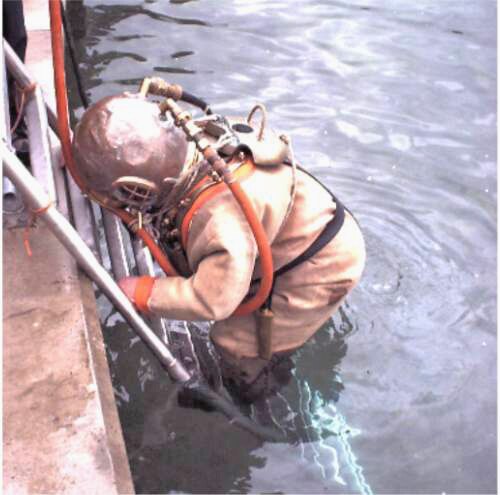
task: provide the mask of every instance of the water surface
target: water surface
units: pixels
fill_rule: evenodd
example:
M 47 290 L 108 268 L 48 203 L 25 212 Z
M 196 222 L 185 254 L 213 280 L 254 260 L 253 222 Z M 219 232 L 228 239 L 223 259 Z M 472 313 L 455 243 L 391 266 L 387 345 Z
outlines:
M 106 323 L 107 349 L 135 485 L 138 492 L 233 493 L 262 492 L 331 493 L 496 493 L 496 2 L 489 0 L 470 2 L 450 0 L 412 2 L 400 0 L 350 2 L 336 1 L 107 1 L 89 0 L 68 2 L 85 86 L 92 101 L 113 93 L 136 89 L 142 77 L 154 74 L 180 84 L 209 101 L 216 112 L 245 115 L 256 101 L 266 103 L 271 126 L 291 135 L 299 160 L 330 187 L 359 218 L 367 243 L 368 257 L 364 278 L 337 315 L 298 354 L 295 380 L 269 405 L 278 424 L 300 432 L 301 441 L 294 444 L 266 444 L 233 427 L 221 415 L 179 408 L 169 395 L 171 384 L 150 354 L 103 300 L 99 300 Z

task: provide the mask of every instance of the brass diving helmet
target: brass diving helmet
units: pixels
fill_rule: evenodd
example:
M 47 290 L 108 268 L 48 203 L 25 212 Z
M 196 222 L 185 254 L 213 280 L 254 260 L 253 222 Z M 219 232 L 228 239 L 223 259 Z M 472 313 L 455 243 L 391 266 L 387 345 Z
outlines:
M 81 178 L 89 190 L 110 201 L 106 206 L 118 207 L 131 207 L 144 210 L 158 203 L 159 199 L 167 195 L 172 187 L 172 179 L 178 177 L 193 150 L 187 141 L 184 132 L 160 112 L 159 106 L 138 94 L 125 93 L 114 96 L 105 97 L 90 107 L 84 114 L 75 130 L 73 141 L 74 156 Z

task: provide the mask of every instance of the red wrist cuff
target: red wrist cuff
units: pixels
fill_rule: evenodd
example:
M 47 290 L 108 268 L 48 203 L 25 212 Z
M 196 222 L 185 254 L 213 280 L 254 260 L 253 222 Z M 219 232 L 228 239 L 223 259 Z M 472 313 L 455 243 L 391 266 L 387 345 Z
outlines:
M 140 311 L 146 313 L 150 311 L 147 304 L 151 294 L 156 278 L 148 276 L 142 276 L 138 278 L 135 289 L 134 296 L 135 305 Z

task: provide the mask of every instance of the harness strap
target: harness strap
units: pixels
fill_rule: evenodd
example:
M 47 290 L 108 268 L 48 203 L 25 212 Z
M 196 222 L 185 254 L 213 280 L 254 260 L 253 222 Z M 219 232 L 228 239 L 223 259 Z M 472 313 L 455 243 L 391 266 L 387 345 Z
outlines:
M 276 271 L 274 275 L 276 277 L 280 276 L 307 260 L 311 258 L 330 242 L 335 236 L 336 236 L 343 224 L 345 216 L 344 206 L 338 201 L 336 201 L 337 208 L 336 209 L 335 216 L 329 221 L 320 234 L 310 246 L 301 254 L 293 260 Z
M 213 182 L 206 187 L 194 200 L 187 211 L 184 214 L 178 221 L 180 226 L 182 245 L 186 252 L 187 247 L 189 232 L 193 218 L 197 211 L 209 200 L 227 188 L 226 184 L 222 182 L 217 183 Z M 234 171 L 234 177 L 239 180 L 248 177 L 255 169 L 255 165 L 251 160 L 247 160 Z M 203 186 L 209 178 L 205 180 L 201 181 L 187 194 L 190 196 L 199 188 Z
M 332 219 L 327 223 L 322 231 L 309 247 L 298 256 L 274 272 L 273 283 L 269 296 L 263 307 L 271 310 L 272 298 L 276 281 L 278 277 L 289 271 L 312 257 L 322 249 L 334 238 L 341 228 L 344 222 L 346 209 L 343 205 L 327 187 L 317 178 L 301 166 L 297 166 L 297 168 L 320 184 L 330 195 L 333 201 L 336 205 L 336 210 Z M 180 227 L 182 248 L 186 251 L 190 227 L 194 216 L 199 209 L 209 200 L 221 192 L 225 187 L 224 183 L 209 183 L 209 177 L 207 177 L 198 183 L 187 195 L 193 199 L 189 206 L 182 213 L 176 223 Z M 235 171 L 235 175 L 239 180 L 251 174 L 254 170 L 255 166 L 251 160 L 248 160 Z M 285 159 L 284 164 L 291 166 L 290 162 Z M 251 282 L 254 283 L 259 282 L 260 279 L 256 279 Z
M 305 261 L 311 258 L 328 244 L 336 235 L 340 230 L 344 222 L 345 216 L 345 207 L 323 183 L 313 175 L 302 167 L 297 166 L 297 168 L 313 179 L 327 191 L 336 205 L 336 209 L 334 217 L 327 223 L 319 235 L 307 249 L 294 259 L 274 272 L 273 283 L 270 293 L 263 307 L 267 309 L 271 309 L 272 303 L 272 298 L 277 278 L 287 272 L 299 265 Z M 292 164 L 285 159 L 284 163 L 289 166 Z M 252 281 L 255 282 L 260 279 Z

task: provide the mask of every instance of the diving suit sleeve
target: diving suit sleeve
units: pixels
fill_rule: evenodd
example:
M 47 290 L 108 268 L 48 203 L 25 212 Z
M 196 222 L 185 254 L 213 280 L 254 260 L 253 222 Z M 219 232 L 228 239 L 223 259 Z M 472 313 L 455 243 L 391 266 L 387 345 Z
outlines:
M 256 245 L 251 231 L 241 211 L 232 198 L 226 199 L 217 197 L 197 212 L 190 229 L 187 248 L 188 261 L 194 273 L 190 278 L 172 277 L 156 279 L 148 303 L 148 307 L 151 313 L 178 320 L 222 320 L 230 316 L 241 302 L 249 290 L 257 253 Z

